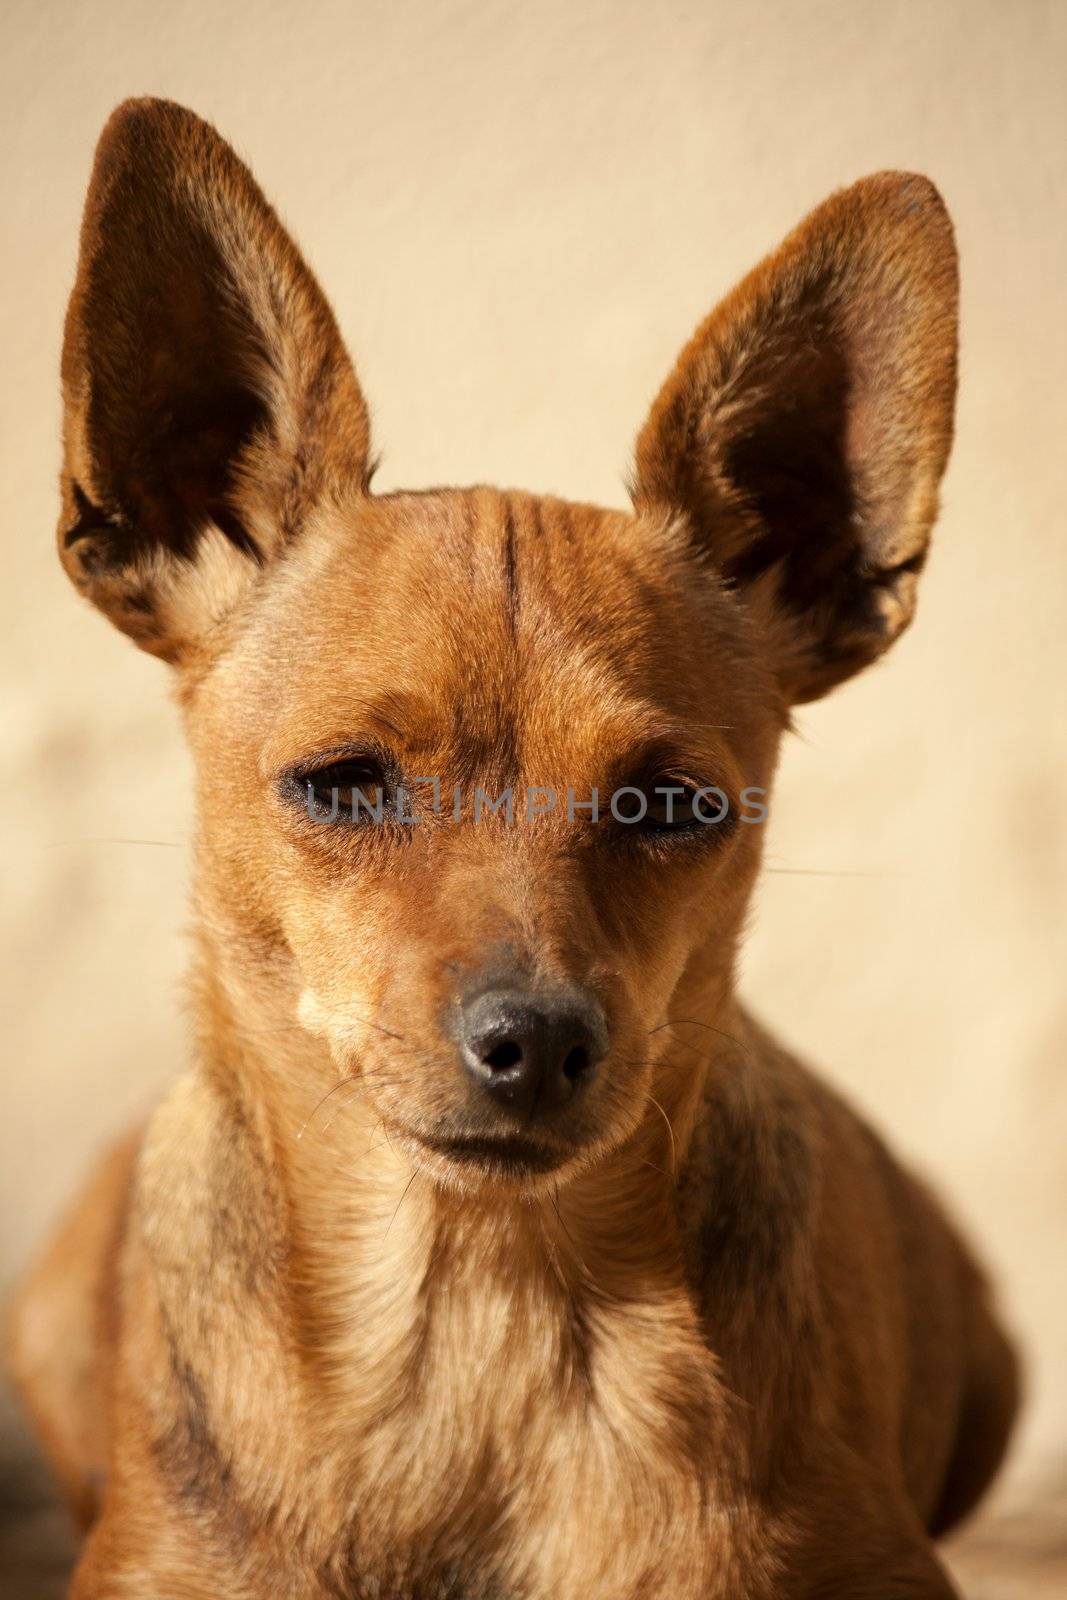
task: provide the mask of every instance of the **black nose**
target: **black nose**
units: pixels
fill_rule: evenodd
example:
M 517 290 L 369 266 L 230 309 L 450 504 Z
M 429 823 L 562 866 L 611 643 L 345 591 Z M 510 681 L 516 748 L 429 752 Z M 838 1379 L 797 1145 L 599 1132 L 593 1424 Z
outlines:
M 468 1002 L 460 1012 L 459 1037 L 462 1060 L 469 1074 L 495 1101 L 527 1117 L 553 1111 L 569 1102 L 588 1081 L 609 1047 L 602 1009 L 591 998 L 566 994 L 536 994 L 517 989 L 493 989 Z

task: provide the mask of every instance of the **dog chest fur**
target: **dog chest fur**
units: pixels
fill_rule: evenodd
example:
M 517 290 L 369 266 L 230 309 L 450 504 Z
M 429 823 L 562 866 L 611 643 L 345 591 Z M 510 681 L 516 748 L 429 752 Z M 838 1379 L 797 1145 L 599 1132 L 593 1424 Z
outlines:
M 284 1215 L 283 1197 L 272 1194 L 253 1137 L 203 1079 L 191 1076 L 157 1115 L 142 1158 L 140 1264 L 156 1284 L 170 1378 L 164 1393 L 147 1362 L 143 1378 L 158 1397 L 157 1458 L 179 1494 L 200 1507 L 213 1496 L 229 1507 L 215 1531 L 235 1549 L 246 1520 L 282 1547 L 297 1532 L 291 1561 L 352 1595 L 461 1595 L 468 1600 L 499 1592 L 520 1596 L 639 1592 L 657 1575 L 706 1563 L 712 1544 L 707 1503 L 723 1398 L 677 1254 L 669 1271 L 651 1227 L 644 1272 L 626 1263 L 624 1295 L 589 1278 L 563 1214 L 531 1212 L 523 1227 L 445 1204 L 431 1185 L 411 1185 L 383 1139 L 355 1176 L 349 1197 L 334 1195 L 331 1232 L 312 1214 L 289 1220 L 290 1236 L 272 1233 L 271 1219 Z M 611 1507 L 611 1540 L 590 1536 L 606 1504 Z M 246 1443 L 239 1459 L 227 1459 L 226 1440 L 239 1430 Z M 348 1126 L 345 1136 L 355 1149 L 374 1127 Z
M 294 1594 L 394 1595 L 636 1596 L 699 1583 L 701 1594 L 728 1593 L 734 1565 L 745 1555 L 747 1590 L 798 1538 L 752 1507 L 782 1460 L 799 1451 L 852 1357 L 820 1332 L 812 1262 L 819 1116 L 805 1077 L 740 1017 L 700 1102 L 674 1197 L 665 1204 L 654 1167 L 643 1160 L 592 1173 L 553 1203 L 500 1214 L 410 1175 L 360 1097 L 293 1146 L 233 1095 L 241 1073 L 220 1042 L 212 1070 L 189 1075 L 154 1119 L 141 1161 L 139 1253 L 157 1291 L 165 1342 L 140 1350 L 145 1394 L 156 1394 L 155 1457 L 166 1487 L 214 1530 L 208 1564 L 244 1562 L 250 1548 L 293 1573 Z M 747 1415 L 778 1416 L 778 1454 L 761 1461 L 739 1442 L 737 1421 Z M 285 1128 L 300 1125 L 283 1092 L 276 1109 Z M 666 1138 L 653 1154 L 669 1161 Z

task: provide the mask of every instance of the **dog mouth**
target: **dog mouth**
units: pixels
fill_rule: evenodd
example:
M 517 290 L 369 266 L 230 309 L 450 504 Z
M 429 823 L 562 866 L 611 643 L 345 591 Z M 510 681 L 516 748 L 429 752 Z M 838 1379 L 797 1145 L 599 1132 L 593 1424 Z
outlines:
M 419 1143 L 434 1154 L 462 1167 L 477 1169 L 497 1176 L 512 1177 L 551 1172 L 562 1166 L 569 1158 L 569 1152 L 528 1137 L 512 1134 L 496 1136 L 455 1136 L 420 1134 Z

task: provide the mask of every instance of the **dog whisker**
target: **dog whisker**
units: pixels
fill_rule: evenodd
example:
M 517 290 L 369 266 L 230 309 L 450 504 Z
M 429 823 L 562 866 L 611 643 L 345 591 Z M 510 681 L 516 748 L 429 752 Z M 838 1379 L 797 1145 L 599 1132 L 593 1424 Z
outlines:
M 798 868 L 765 866 L 761 869 L 765 874 L 838 878 L 877 879 L 905 876 L 905 874 L 888 870 L 867 870 Z
M 750 1049 L 743 1043 L 731 1034 L 707 1022 L 690 1018 L 670 1018 L 648 1031 L 650 1037 L 669 1027 L 689 1026 L 702 1029 L 714 1034 L 735 1046 L 746 1058 L 750 1058 Z
M 123 845 L 183 849 L 187 847 L 185 842 L 128 837 L 92 837 L 90 838 L 53 840 L 46 843 L 42 848 L 49 849 L 87 845 Z
M 347 1112 L 351 1104 L 350 1100 L 343 1100 L 338 1102 L 337 1106 L 332 1112 L 321 1130 L 324 1138 L 339 1116 Z M 366 1091 L 362 1082 L 354 1077 L 347 1082 L 359 1093 Z
M 353 1075 L 348 1075 L 337 1082 L 317 1103 L 301 1127 L 296 1136 L 296 1143 L 301 1140 L 316 1115 L 323 1105 L 342 1089 L 358 1083 L 358 1079 Z
M 666 1111 L 658 1100 L 650 1094 L 648 1098 L 650 1102 L 661 1115 L 667 1128 L 670 1140 L 671 1154 L 671 1177 L 677 1177 L 677 1151 L 674 1130 Z
M 640 1162 L 664 1178 L 668 1178 L 672 1176 L 655 1163 L 644 1157 L 637 1157 Z
M 423 1168 L 416 1164 L 405 1186 L 398 1203 L 391 1217 L 384 1234 L 382 1244 L 382 1253 L 392 1227 L 416 1178 L 423 1175 Z
M 576 1241 L 566 1223 L 558 1203 L 558 1199 L 555 1193 L 549 1193 L 549 1199 L 561 1227 L 567 1238 L 582 1276 L 587 1285 L 592 1286 L 594 1282 Z

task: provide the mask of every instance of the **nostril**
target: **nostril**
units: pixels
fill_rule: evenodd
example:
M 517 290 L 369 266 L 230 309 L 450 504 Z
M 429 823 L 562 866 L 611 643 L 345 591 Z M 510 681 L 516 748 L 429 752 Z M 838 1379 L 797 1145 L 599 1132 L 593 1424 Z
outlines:
M 520 1063 L 524 1054 L 521 1047 L 515 1040 L 504 1040 L 483 1056 L 484 1063 L 495 1070 L 503 1071 Z
M 463 1004 L 454 1023 L 460 1066 L 482 1093 L 514 1115 L 547 1118 L 584 1094 L 608 1051 L 607 1026 L 598 1003 L 568 988 L 552 989 L 489 989 Z
M 576 1046 L 570 1050 L 563 1062 L 563 1072 L 565 1077 L 572 1082 L 584 1075 L 588 1069 L 590 1064 L 589 1054 L 585 1046 Z

